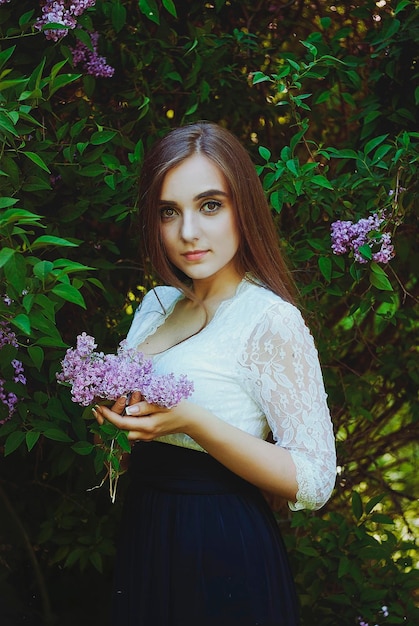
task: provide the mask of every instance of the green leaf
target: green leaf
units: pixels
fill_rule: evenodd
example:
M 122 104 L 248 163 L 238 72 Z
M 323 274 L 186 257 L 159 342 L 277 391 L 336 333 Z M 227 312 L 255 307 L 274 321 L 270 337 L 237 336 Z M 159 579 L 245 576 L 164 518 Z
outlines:
M 45 171 L 49 173 L 51 173 L 49 169 L 41 157 L 37 154 L 33 152 L 29 151 L 26 151 L 22 153 L 38 166 Z
M 162 3 L 164 7 L 172 16 L 177 17 L 177 14 L 175 5 L 173 1 L 174 0 L 162 0 Z
M 32 430 L 27 432 L 25 438 L 28 451 L 30 452 L 36 444 L 39 439 L 40 435 L 39 431 Z
M 142 13 L 151 21 L 159 25 L 160 23 L 158 8 L 155 0 L 139 0 L 139 7 Z
M 60 237 L 49 235 L 40 236 L 32 243 L 31 248 L 33 250 L 37 248 L 50 246 L 69 247 L 76 247 L 79 245 L 68 240 Z
M 15 253 L 15 250 L 10 248 L 5 247 L 0 250 L 0 267 L 3 267 Z
M 60 258 L 60 259 L 55 260 L 53 264 L 55 269 L 61 269 L 60 274 L 70 274 L 68 273 L 97 269 L 78 262 Z
M 122 450 L 126 452 L 130 452 L 131 450 L 131 446 L 127 436 L 127 433 L 124 431 L 120 431 L 117 436 L 116 438 L 117 442 L 122 449 Z
M 4 50 L 0 53 L 0 69 L 2 68 L 5 63 L 7 63 L 7 62 L 12 55 L 16 47 L 17 46 L 13 46 Z
M 126 21 L 126 17 L 127 13 L 125 7 L 118 1 L 114 1 L 112 4 L 112 9 L 111 16 L 112 24 L 116 32 L 119 33 L 125 25 Z
M 368 501 L 365 506 L 365 511 L 368 515 L 374 509 L 377 504 L 381 503 L 383 499 L 385 496 L 385 494 L 379 494 Z
M 50 82 L 49 89 L 49 98 L 53 95 L 60 89 L 81 78 L 83 74 L 62 74 L 57 76 L 54 80 Z M 75 28 L 73 33 L 76 33 L 81 29 Z
M 339 560 L 338 572 L 337 574 L 338 578 L 342 578 L 348 572 L 351 563 L 348 557 L 344 556 L 342 556 Z
M 186 109 L 185 116 L 191 115 L 191 114 L 195 113 L 198 108 L 198 102 L 194 102 L 187 110 Z
M 109 142 L 118 133 L 115 131 L 96 131 L 98 132 L 93 133 L 90 140 L 91 144 L 96 145 L 100 145 Z
M 362 255 L 362 257 L 368 260 L 371 260 L 372 258 L 372 252 L 371 248 L 368 244 L 364 244 L 358 248 L 358 252 Z
M 46 279 L 53 269 L 53 262 L 44 260 L 35 264 L 33 268 L 33 274 L 38 278 L 44 283 Z
M 26 314 L 20 313 L 15 317 L 11 320 L 13 325 L 15 326 L 21 331 L 28 335 L 30 335 L 31 331 L 31 323 L 29 318 Z
M 24 258 L 22 254 L 17 253 L 10 257 L 4 265 L 4 272 L 7 280 L 13 287 L 16 292 L 21 292 L 27 287 L 26 268 L 26 263 Z
M 376 164 L 391 150 L 391 146 L 387 144 L 386 144 L 379 146 L 375 153 L 373 156 L 372 164 Z
M 399 2 L 394 10 L 394 14 L 396 15 L 405 8 L 411 4 L 411 0 L 401 0 L 401 2 Z
M 7 456 L 13 452 L 22 444 L 25 439 L 25 433 L 21 431 L 15 431 L 8 436 L 5 443 L 4 451 L 4 455 Z
M 9 197 L 1 197 L 0 200 L 0 209 L 6 208 L 14 205 L 19 201 L 18 199 Z
M 34 345 L 28 347 L 28 353 L 32 361 L 36 368 L 37 368 L 39 372 L 41 368 L 44 360 L 44 353 L 43 349 L 39 346 Z
M 62 283 L 57 285 L 52 288 L 52 293 L 67 301 L 71 302 L 80 306 L 83 308 L 87 308 L 83 297 L 79 291 L 72 285 Z
M 77 28 L 75 29 L 74 30 L 74 36 L 89 50 L 93 52 L 93 46 L 90 34 L 85 30 L 82 28 Z
M 364 154 L 366 155 L 368 154 L 388 137 L 388 134 L 385 134 L 374 138 L 367 142 L 364 149 Z
M 330 257 L 327 257 L 323 256 L 318 258 L 318 265 L 321 272 L 325 279 L 329 282 L 330 282 L 332 274 L 332 261 Z
M 35 224 L 39 226 L 38 222 L 42 217 L 29 211 L 21 209 L 9 209 L 0 215 L 0 225 L 4 225 L 10 223 L 17 222 L 29 224 Z
M 13 87 L 19 86 L 20 85 L 27 84 L 28 80 L 29 79 L 16 79 L 12 80 L 5 80 L 0 82 L 0 91 Z
M 318 174 L 319 175 L 315 175 L 309 179 L 309 182 L 321 187 L 326 188 L 332 190 L 334 189 L 333 186 L 325 176 Z
M 80 176 L 93 177 L 91 178 L 97 177 L 102 175 L 106 172 L 106 168 L 102 165 L 97 163 L 96 164 L 92 164 L 85 167 L 80 171 Z
M 317 49 L 314 45 L 307 41 L 300 41 L 300 43 L 306 47 L 312 54 L 315 58 L 317 55 L 318 50 Z
M 67 442 L 71 442 L 72 440 L 65 432 L 57 428 L 47 428 L 43 433 L 46 438 L 56 441 L 67 443 Z
M 270 157 L 271 157 L 271 153 L 269 149 L 265 147 L 261 146 L 258 149 L 260 155 L 265 161 L 269 161 Z
M 18 132 L 16 131 L 15 126 L 12 120 L 8 114 L 7 112 L 1 111 L 0 112 L 0 130 L 1 128 L 5 131 L 8 132 L 17 137 L 19 136 Z M 1 84 L 0 82 L 0 86 L 1 88 Z
M 286 166 L 289 171 L 296 176 L 298 176 L 298 172 L 296 162 L 294 159 L 290 159 L 286 161 Z
M 386 274 L 380 274 L 374 271 L 371 271 L 369 276 L 371 285 L 372 285 L 378 289 L 384 291 L 393 291 L 393 287 Z
M 71 447 L 77 454 L 82 455 L 88 455 L 93 451 L 95 447 L 92 443 L 85 441 L 79 441 L 72 445 Z
M 358 520 L 362 517 L 363 513 L 363 507 L 362 500 L 358 492 L 354 491 L 352 493 L 352 511 L 356 519 Z
M 254 85 L 259 83 L 261 82 L 272 81 L 272 79 L 261 71 L 257 71 L 252 74 L 252 82 Z

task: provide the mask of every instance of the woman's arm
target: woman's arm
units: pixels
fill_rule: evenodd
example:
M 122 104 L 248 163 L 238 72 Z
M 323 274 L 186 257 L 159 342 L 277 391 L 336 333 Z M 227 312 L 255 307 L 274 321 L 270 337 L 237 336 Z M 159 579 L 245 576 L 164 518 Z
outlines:
M 288 451 L 251 435 L 223 421 L 207 410 L 189 401 L 183 401 L 171 409 L 164 409 L 143 401 L 126 408 L 129 415 L 119 415 L 105 406 L 95 406 L 95 413 L 100 424 L 104 418 L 122 429 L 128 431 L 128 438 L 133 441 L 140 440 L 149 441 L 168 434 L 185 433 L 191 437 L 212 456 L 236 474 L 260 488 L 294 501 L 297 493 L 296 470 L 294 463 Z
M 142 401 L 134 404 L 126 410 L 131 416 L 119 416 L 104 407 L 98 409 L 98 419 L 105 418 L 129 432 L 129 439 L 150 440 L 170 434 L 185 433 L 194 439 L 201 447 L 235 473 L 264 490 L 287 498 L 292 509 L 308 508 L 313 509 L 320 508 L 330 496 L 334 484 L 336 463 L 333 432 L 317 352 L 312 338 L 298 310 L 287 303 L 277 303 L 261 313 L 258 322 L 243 340 L 242 353 L 237 357 L 243 392 L 250 395 L 265 415 L 273 434 L 275 445 L 255 437 L 224 421 L 205 408 L 186 400 L 169 411 Z

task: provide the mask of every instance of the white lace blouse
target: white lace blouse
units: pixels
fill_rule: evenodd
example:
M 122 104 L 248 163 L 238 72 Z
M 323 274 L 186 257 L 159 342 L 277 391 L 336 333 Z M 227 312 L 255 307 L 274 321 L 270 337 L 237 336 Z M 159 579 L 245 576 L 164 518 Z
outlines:
M 292 510 L 320 508 L 329 498 L 335 482 L 336 468 L 334 437 L 317 352 L 311 335 L 298 309 L 265 288 L 243 279 L 233 297 L 223 302 L 207 326 L 196 335 L 152 358 L 156 372 L 164 374 L 172 372 L 177 376 L 184 374 L 195 384 L 191 400 L 237 428 L 263 439 L 272 431 L 275 444 L 289 450 L 296 467 L 298 488 L 296 503 L 288 503 Z M 184 295 L 174 287 L 157 287 L 146 295 L 135 315 L 127 339 L 128 346 L 136 347 L 156 331 L 174 309 L 175 305 Z M 185 434 L 174 434 L 158 438 L 159 441 L 204 451 L 195 441 Z

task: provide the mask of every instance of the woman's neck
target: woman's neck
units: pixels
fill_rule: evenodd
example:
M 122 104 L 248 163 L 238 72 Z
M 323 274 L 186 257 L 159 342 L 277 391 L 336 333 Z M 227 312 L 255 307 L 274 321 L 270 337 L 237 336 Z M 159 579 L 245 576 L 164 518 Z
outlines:
M 199 302 L 209 309 L 223 301 L 229 299 L 234 296 L 240 283 L 243 279 L 244 275 L 236 271 L 221 275 L 215 277 L 211 277 L 207 279 L 202 279 L 193 281 L 192 290 L 195 296 Z

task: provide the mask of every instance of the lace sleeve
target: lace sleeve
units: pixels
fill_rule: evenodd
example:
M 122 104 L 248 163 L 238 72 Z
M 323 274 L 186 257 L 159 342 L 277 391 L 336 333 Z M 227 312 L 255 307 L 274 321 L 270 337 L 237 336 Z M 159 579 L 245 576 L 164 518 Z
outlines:
M 298 488 L 296 503 L 288 504 L 292 510 L 307 509 L 317 509 L 324 505 L 329 498 L 334 485 L 336 473 L 336 461 L 333 431 L 318 357 L 313 339 L 298 309 L 287 303 L 280 303 L 267 309 L 246 342 L 241 361 L 245 374 L 245 383 L 252 396 L 262 409 L 271 428 L 275 444 L 289 450 L 296 467 Z

